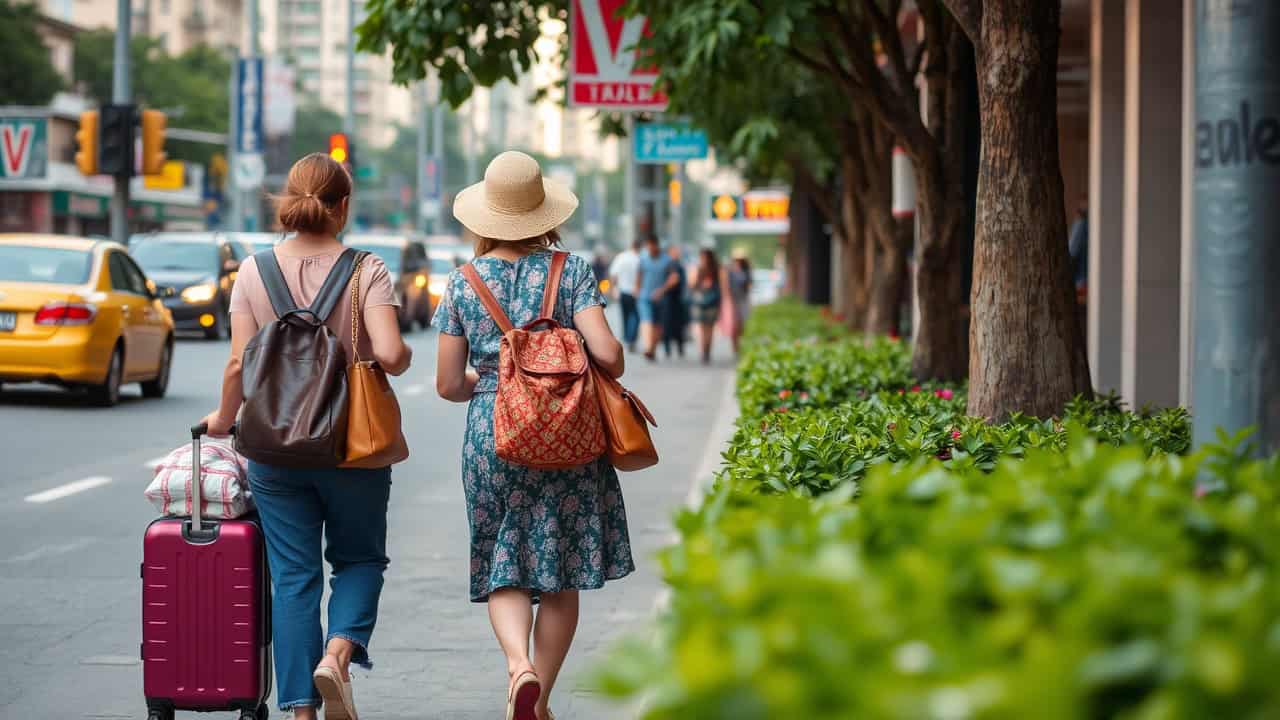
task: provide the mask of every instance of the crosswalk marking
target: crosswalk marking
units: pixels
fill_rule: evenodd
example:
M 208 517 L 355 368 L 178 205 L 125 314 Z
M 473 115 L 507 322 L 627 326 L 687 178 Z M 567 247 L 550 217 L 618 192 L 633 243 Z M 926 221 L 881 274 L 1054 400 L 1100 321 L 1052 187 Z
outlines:
M 92 476 L 83 479 L 67 483 L 47 490 L 29 495 L 24 498 L 25 502 L 40 504 L 51 502 L 72 495 L 108 484 L 112 482 L 112 478 L 104 476 Z

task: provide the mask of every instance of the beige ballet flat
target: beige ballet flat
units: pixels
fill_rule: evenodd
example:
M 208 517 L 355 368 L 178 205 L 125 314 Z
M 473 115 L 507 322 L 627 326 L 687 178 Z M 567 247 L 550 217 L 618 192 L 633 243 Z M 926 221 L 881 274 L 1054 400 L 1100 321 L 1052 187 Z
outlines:
M 541 695 L 541 687 L 539 678 L 533 672 L 525 671 L 517 678 L 508 699 L 506 720 L 537 720 L 535 708 Z
M 313 681 L 324 702 L 323 708 L 325 720 L 359 720 L 354 703 L 351 682 L 343 680 L 338 670 L 324 666 L 316 668 L 313 674 Z

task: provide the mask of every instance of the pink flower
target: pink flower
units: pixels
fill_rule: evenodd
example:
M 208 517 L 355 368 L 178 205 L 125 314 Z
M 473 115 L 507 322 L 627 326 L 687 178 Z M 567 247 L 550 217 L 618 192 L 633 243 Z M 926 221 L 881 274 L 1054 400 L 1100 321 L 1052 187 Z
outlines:
M 961 439 L 962 435 L 961 431 L 957 430 L 953 430 L 952 433 L 952 438 L 956 440 Z
M 809 399 L 810 395 L 806 392 L 800 392 L 798 396 L 800 400 L 804 401 Z
M 783 389 L 778 394 L 778 398 L 782 400 L 786 400 L 791 397 L 792 391 L 788 389 Z
M 944 388 L 939 390 L 935 391 L 935 395 L 940 398 L 945 400 L 949 400 L 953 399 L 954 395 L 953 390 Z
M 916 385 L 911 388 L 911 392 L 913 393 L 917 393 L 921 392 L 921 387 L 920 385 Z

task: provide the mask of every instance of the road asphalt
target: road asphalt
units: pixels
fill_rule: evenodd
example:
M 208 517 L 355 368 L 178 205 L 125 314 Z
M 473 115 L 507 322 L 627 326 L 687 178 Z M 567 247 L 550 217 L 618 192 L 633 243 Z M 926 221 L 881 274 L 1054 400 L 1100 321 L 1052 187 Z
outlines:
M 143 400 L 133 385 L 117 408 L 97 409 L 71 393 L 37 386 L 7 387 L 0 396 L 0 492 L 0 635 L 9 642 L 8 661 L 0 665 L 0 719 L 145 718 L 139 651 L 141 536 L 156 510 L 142 497 L 155 461 L 189 438 L 187 428 L 215 406 L 227 344 L 185 338 L 178 343 L 170 394 L 163 400 Z M 390 566 L 373 644 L 374 671 L 356 671 L 355 693 L 365 720 L 492 720 L 503 717 L 506 687 L 504 661 L 492 636 L 483 606 L 467 602 L 468 532 L 460 476 L 460 459 L 466 407 L 441 401 L 434 393 L 435 331 L 420 331 L 411 336 L 415 367 L 395 381 L 413 457 L 394 469 L 389 531 Z M 663 459 L 655 469 L 621 476 L 638 572 L 584 598 L 576 644 L 551 706 L 561 720 L 596 720 L 631 717 L 635 711 L 607 703 L 584 686 L 584 676 L 624 632 L 642 633 L 662 597 L 654 552 L 671 541 L 671 517 L 714 465 L 731 411 L 728 391 L 733 366 L 723 351 L 710 369 L 689 358 L 649 365 L 633 354 L 625 382 L 642 397 L 661 423 L 654 436 Z M 232 717 L 181 712 L 180 717 Z M 284 717 L 271 698 L 272 718 Z

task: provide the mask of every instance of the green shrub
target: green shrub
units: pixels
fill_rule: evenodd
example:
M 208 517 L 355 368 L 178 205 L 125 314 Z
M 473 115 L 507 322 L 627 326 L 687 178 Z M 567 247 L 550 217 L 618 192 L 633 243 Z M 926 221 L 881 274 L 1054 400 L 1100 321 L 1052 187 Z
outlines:
M 744 328 L 743 340 L 746 345 L 785 342 L 797 340 L 824 342 L 847 337 L 851 334 L 846 327 L 830 318 L 819 308 L 791 299 L 783 300 L 754 308 Z
M 1076 423 L 1093 436 L 1112 445 L 1130 444 L 1142 446 L 1144 453 L 1186 453 L 1190 443 L 1189 414 L 1180 407 L 1145 415 L 1122 411 L 1114 397 L 1108 396 L 1092 401 L 1077 399 L 1066 408 L 1062 420 L 1038 420 L 1019 415 L 998 426 L 965 415 L 965 395 L 945 389 L 878 392 L 834 408 L 822 408 L 809 394 L 792 393 L 780 400 L 772 415 L 759 420 L 744 418 L 727 450 L 722 477 L 735 486 L 766 492 L 793 492 L 803 495 L 816 495 L 858 480 L 874 465 L 931 456 L 947 461 L 947 465 L 991 470 L 1000 456 L 1021 457 L 1032 448 L 1066 449 L 1065 424 Z
M 804 720 L 836 718 L 907 720 L 1129 718 L 1135 720 L 1258 719 L 1280 717 L 1280 688 L 1272 679 L 1280 657 L 1280 461 L 1247 461 L 1228 448 L 1188 458 L 1108 445 L 1074 430 L 1068 447 L 1028 449 L 1024 461 L 998 463 L 992 472 L 925 458 L 907 464 L 875 466 L 866 477 L 858 503 L 848 503 L 848 489 L 814 500 L 791 495 L 762 495 L 723 484 L 701 509 L 679 517 L 680 542 L 662 554 L 664 574 L 674 593 L 655 640 L 621 647 L 599 676 L 599 686 L 616 696 L 646 695 L 645 719 Z M 1226 490 L 1196 498 L 1198 472 L 1217 478 Z

